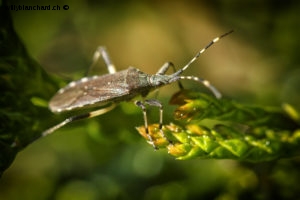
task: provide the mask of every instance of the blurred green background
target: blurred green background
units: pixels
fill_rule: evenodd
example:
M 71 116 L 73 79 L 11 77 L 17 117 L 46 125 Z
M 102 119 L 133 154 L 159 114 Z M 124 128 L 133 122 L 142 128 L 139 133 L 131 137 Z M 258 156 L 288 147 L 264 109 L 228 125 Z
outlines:
M 71 1 L 16 1 L 10 0 L 9 5 L 41 5 L 60 6 L 60 10 L 38 11 L 11 11 L 15 28 L 32 57 L 38 61 L 48 73 L 61 78 L 62 86 L 65 82 L 82 77 L 91 63 L 92 56 L 98 45 L 105 45 L 110 53 L 112 59 L 119 70 L 134 66 L 150 74 L 154 74 L 165 61 L 172 61 L 178 68 L 184 65 L 213 38 L 232 29 L 234 33 L 220 41 L 201 56 L 185 74 L 199 76 L 209 80 L 226 96 L 241 102 L 264 105 L 280 106 L 282 102 L 288 102 L 300 110 L 300 74 L 298 53 L 300 49 L 300 21 L 299 17 L 300 1 L 258 1 L 156 1 L 89 1 L 85 0 Z M 142 112 L 130 102 L 125 102 L 111 112 L 91 120 L 86 120 L 69 125 L 49 136 L 36 141 L 18 154 L 13 164 L 3 175 L 0 181 L 0 199 L 75 199 L 219 199 L 296 199 L 300 190 L 299 158 L 281 160 L 272 162 L 255 164 L 238 162 L 229 160 L 199 160 L 177 161 L 163 150 L 156 151 L 136 132 L 135 127 L 143 124 Z M 158 97 L 165 105 L 165 123 L 172 121 L 172 107 L 167 104 L 170 97 L 178 89 L 176 84 L 160 89 Z M 106 73 L 105 65 L 100 61 L 92 74 L 101 74 Z M 49 119 L 49 127 L 64 119 L 68 115 L 58 116 L 53 114 L 53 119 Z M 158 110 L 152 109 L 150 118 L 150 122 L 158 122 Z M 197 84 L 184 81 L 184 87 L 197 88 Z M 68 11 L 63 9 L 63 5 L 69 5 Z

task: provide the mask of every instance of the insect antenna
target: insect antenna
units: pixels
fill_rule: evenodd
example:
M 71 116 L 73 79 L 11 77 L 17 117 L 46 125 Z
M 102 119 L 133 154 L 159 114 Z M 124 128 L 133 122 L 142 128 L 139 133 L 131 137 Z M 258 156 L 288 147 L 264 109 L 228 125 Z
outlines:
M 232 33 L 234 31 L 232 30 L 229 31 L 220 36 L 215 38 L 208 44 L 195 55 L 184 67 L 180 69 L 172 75 L 175 77 L 177 76 L 187 69 L 192 63 L 196 61 L 199 56 L 203 53 L 210 47 L 217 42 L 222 38 Z
M 222 96 L 222 95 L 209 81 L 198 77 L 192 76 L 180 76 L 179 75 L 178 80 L 185 80 L 183 79 L 192 80 L 198 82 L 202 84 L 206 87 L 214 94 L 216 98 L 220 99 Z

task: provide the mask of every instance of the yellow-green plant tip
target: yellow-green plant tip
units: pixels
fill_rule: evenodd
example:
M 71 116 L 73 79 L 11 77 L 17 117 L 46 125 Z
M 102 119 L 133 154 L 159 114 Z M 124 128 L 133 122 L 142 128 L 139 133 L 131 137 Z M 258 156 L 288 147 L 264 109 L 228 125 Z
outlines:
M 187 154 L 187 152 L 189 152 L 192 147 L 190 146 L 192 145 L 185 144 L 181 144 L 177 143 L 175 144 L 169 144 L 167 148 L 168 148 L 168 152 L 171 156 L 172 155 L 176 157 L 179 157 Z
M 283 106 L 282 107 L 285 112 L 295 121 L 299 123 L 300 123 L 300 116 L 298 111 L 297 113 L 297 110 L 292 106 L 289 104 L 285 103 L 281 105 Z
M 248 149 L 248 145 L 244 142 L 239 139 L 230 139 L 232 140 L 228 140 L 220 141 L 219 143 L 233 154 L 238 157 L 242 157 L 246 152 Z
M 300 129 L 299 129 L 294 132 L 292 137 L 291 138 L 293 143 L 298 143 L 299 145 L 300 141 Z
M 215 140 L 222 140 L 223 138 L 221 134 L 217 131 L 215 130 L 211 130 L 211 132 L 210 132 L 213 137 L 214 135 Z
M 194 117 L 194 115 L 198 114 L 201 110 L 207 108 L 208 104 L 207 102 L 200 100 L 186 100 L 186 102 L 185 104 L 181 106 L 176 109 L 174 114 L 175 118 L 175 119 L 180 120 L 189 120 Z
M 180 133 L 174 133 L 172 134 L 176 139 L 178 141 L 181 143 L 189 143 L 190 140 L 188 135 L 187 134 L 183 132 L 178 132 Z
M 207 130 L 200 126 L 196 124 L 188 124 L 186 127 L 187 130 L 193 134 L 202 135 L 207 134 Z
M 195 144 L 196 145 L 200 147 L 204 152 L 208 153 L 215 149 L 215 148 L 219 146 L 219 144 L 215 142 L 215 140 L 206 135 L 201 136 L 191 137 L 191 139 Z
M 260 140 L 250 143 L 254 146 L 261 149 L 270 154 L 274 152 L 273 151 L 271 144 L 273 143 L 269 140 L 267 139 L 264 139 Z
M 202 152 L 202 149 L 196 146 L 192 146 L 194 147 L 189 151 L 188 151 L 186 155 L 175 158 L 179 160 L 184 160 L 191 159 L 196 157 L 200 157 L 204 156 L 204 158 L 206 154 L 203 150 Z
M 176 132 L 174 133 L 178 132 L 181 132 L 182 130 L 183 129 L 179 126 L 172 123 L 168 125 L 164 125 L 164 126 L 167 130 L 171 132 Z
M 202 99 L 195 99 L 191 101 L 189 101 L 189 105 L 190 103 L 192 108 L 204 109 L 208 107 L 210 103 Z
M 234 159 L 238 157 L 234 155 L 228 150 L 228 149 L 222 146 L 218 146 L 218 147 L 214 149 L 210 154 L 209 152 L 209 156 L 210 158 L 221 159 Z
M 37 97 L 33 97 L 30 99 L 33 105 L 46 108 L 48 107 L 48 102 L 45 100 L 41 98 Z
M 158 124 L 154 124 L 149 126 L 149 135 L 152 137 L 154 145 L 159 148 L 163 148 L 167 146 L 169 143 L 162 135 L 162 134 L 159 130 L 159 126 Z M 144 126 L 139 126 L 141 127 L 136 127 L 137 131 L 148 141 L 148 135 L 146 134 Z M 150 142 L 148 143 L 152 145 Z
M 147 138 L 147 137 L 144 126 L 139 126 L 141 127 L 136 127 L 136 129 L 139 133 L 139 134 L 145 138 L 146 140 Z

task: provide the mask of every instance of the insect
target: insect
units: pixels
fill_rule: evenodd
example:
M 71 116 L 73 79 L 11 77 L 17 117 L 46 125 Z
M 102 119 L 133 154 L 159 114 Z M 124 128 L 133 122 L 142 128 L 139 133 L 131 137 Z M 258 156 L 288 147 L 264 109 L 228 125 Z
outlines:
M 60 89 L 51 99 L 49 105 L 50 110 L 54 113 L 58 113 L 93 107 L 102 107 L 99 109 L 83 114 L 70 117 L 43 132 L 41 136 L 45 136 L 64 126 L 69 123 L 79 120 L 94 117 L 105 113 L 111 110 L 119 103 L 123 101 L 128 101 L 139 95 L 146 97 L 149 92 L 159 87 L 178 81 L 181 88 L 180 80 L 187 79 L 202 83 L 206 87 L 218 98 L 221 98 L 221 93 L 212 85 L 207 80 L 192 76 L 182 76 L 181 74 L 207 49 L 222 38 L 233 32 L 232 30 L 214 39 L 202 49 L 183 67 L 176 71 L 175 66 L 170 62 L 165 63 L 154 75 L 147 74 L 133 67 L 117 72 L 115 67 L 111 61 L 108 53 L 105 48 L 101 46 L 95 51 L 92 64 L 90 70 L 94 66 L 101 56 L 102 57 L 107 67 L 109 73 L 101 76 L 84 77 L 80 80 L 71 82 L 65 87 Z M 150 99 L 143 101 L 135 101 L 135 104 L 142 109 L 145 126 L 145 131 L 150 141 L 155 149 L 152 138 L 149 134 L 146 106 L 153 106 L 159 108 L 159 128 L 164 138 L 165 137 L 162 131 L 163 121 L 163 106 L 157 99 Z M 166 72 L 171 67 L 175 73 L 167 75 Z

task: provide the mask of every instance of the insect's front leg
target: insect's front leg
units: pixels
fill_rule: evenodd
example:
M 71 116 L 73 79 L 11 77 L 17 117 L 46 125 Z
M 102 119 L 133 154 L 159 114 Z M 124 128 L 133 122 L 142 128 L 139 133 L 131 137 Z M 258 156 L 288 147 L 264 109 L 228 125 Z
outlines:
M 146 107 L 142 101 L 137 101 L 136 100 L 135 105 L 141 108 L 143 113 L 144 122 L 145 132 L 148 138 L 154 149 L 158 149 L 157 148 L 155 145 L 152 137 L 149 133 L 148 122 L 147 115 L 147 111 Z
M 163 137 L 170 143 L 172 142 L 168 139 L 166 137 L 162 129 L 163 123 L 163 105 L 158 100 L 154 99 L 148 99 L 143 102 L 139 101 L 136 101 L 135 104 L 142 109 L 143 113 L 144 120 L 145 126 L 145 132 L 147 135 L 154 148 L 157 149 L 157 148 L 154 143 L 153 140 L 152 136 L 149 133 L 148 121 L 147 116 L 147 112 L 145 104 L 151 106 L 158 107 L 159 109 L 159 129 Z
M 96 64 L 98 61 L 100 57 L 102 57 L 107 67 L 109 74 L 112 74 L 116 72 L 116 69 L 110 58 L 110 57 L 105 47 L 103 46 L 99 46 L 95 52 L 93 56 L 93 61 L 91 65 L 88 69 L 85 75 L 86 76 L 88 76 L 92 69 Z

